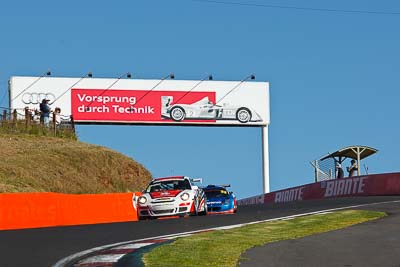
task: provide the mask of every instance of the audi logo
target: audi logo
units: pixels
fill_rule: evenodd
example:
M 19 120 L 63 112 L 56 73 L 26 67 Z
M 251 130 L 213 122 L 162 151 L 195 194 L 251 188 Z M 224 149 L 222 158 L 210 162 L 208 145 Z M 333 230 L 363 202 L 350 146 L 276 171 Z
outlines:
M 40 104 L 44 98 L 50 100 L 50 104 L 54 102 L 56 98 L 54 94 L 52 93 L 24 93 L 22 96 L 22 102 L 25 104 Z

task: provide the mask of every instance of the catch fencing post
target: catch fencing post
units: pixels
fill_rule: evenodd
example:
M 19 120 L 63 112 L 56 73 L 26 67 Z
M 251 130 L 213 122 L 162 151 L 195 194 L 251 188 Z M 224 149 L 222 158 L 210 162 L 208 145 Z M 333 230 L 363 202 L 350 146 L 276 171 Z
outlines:
M 18 110 L 14 109 L 13 114 L 13 122 L 15 125 L 16 127 L 17 125 L 17 111 Z
M 72 115 L 70 115 L 71 125 L 73 133 L 75 134 L 75 123 Z
M 54 112 L 53 113 L 53 118 L 52 119 L 54 131 L 54 136 L 56 136 L 56 116 Z
M 30 115 L 28 107 L 25 107 L 25 123 L 26 129 L 28 129 L 30 120 Z
M 2 122 L 2 126 L 4 127 L 6 123 L 7 119 L 7 112 L 5 109 L 3 112 Z

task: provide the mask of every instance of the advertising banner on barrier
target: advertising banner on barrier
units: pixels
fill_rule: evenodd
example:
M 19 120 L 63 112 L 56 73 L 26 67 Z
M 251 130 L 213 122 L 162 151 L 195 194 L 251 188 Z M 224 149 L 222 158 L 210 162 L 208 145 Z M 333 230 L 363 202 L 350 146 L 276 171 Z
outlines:
M 261 200 L 261 195 L 239 200 L 238 205 L 247 205 L 265 203 L 283 203 L 306 200 L 342 197 L 359 196 L 390 195 L 400 195 L 400 173 L 389 173 L 387 174 L 378 174 L 329 180 L 300 186 L 274 192 L 263 195 L 263 200 Z
M 80 123 L 106 123 L 139 124 L 149 123 L 156 124 L 190 124 L 248 126 L 267 126 L 270 120 L 269 107 L 269 82 L 236 81 L 182 80 L 156 80 L 89 78 L 34 77 L 23 77 L 15 76 L 9 80 L 10 109 L 38 109 L 39 105 L 43 99 L 48 99 L 52 109 L 59 107 L 63 115 L 73 115 L 75 122 Z
M 49 193 L 4 193 L 0 195 L 0 230 L 17 229 L 58 226 L 120 222 L 133 221 L 137 221 L 137 213 L 132 204 L 133 193 L 84 194 L 78 195 L 71 194 Z

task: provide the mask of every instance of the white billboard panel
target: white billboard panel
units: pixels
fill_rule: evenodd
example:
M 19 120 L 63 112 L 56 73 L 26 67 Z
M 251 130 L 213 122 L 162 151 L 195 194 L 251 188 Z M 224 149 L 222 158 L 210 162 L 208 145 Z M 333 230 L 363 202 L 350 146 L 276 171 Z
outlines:
M 10 78 L 10 109 L 22 109 L 26 107 L 30 109 L 38 109 L 41 101 L 45 98 L 50 100 L 51 109 L 59 107 L 62 115 L 72 115 L 76 123 L 87 123 L 170 124 L 230 125 L 245 126 L 264 126 L 269 124 L 270 119 L 269 96 L 269 82 L 231 81 L 167 80 L 114 79 L 102 78 L 73 78 L 51 77 L 25 77 L 15 76 Z

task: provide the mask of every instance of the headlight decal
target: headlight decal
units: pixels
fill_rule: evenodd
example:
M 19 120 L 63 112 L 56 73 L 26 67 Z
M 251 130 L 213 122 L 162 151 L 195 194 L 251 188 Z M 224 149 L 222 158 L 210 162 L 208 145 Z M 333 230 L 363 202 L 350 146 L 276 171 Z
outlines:
M 188 193 L 184 193 L 180 196 L 181 200 L 186 201 L 189 199 L 190 195 Z
M 138 199 L 138 203 L 143 205 L 144 204 L 147 202 L 147 198 L 144 196 L 140 196 Z

